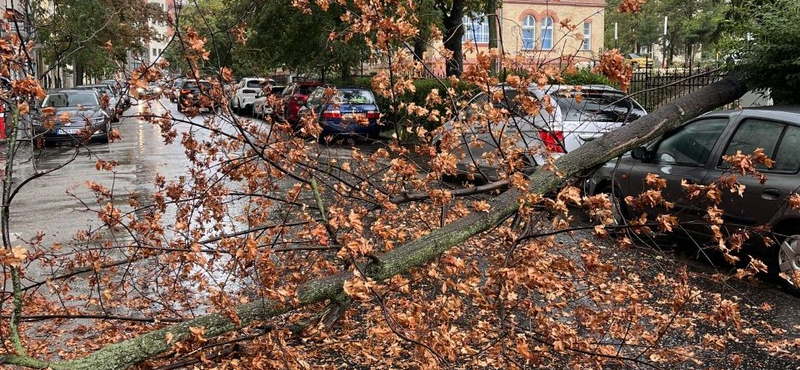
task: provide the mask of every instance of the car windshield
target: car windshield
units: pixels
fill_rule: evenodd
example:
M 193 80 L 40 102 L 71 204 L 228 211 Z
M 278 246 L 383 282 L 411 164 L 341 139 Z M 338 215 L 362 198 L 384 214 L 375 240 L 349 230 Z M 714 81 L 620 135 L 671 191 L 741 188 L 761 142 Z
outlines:
M 336 97 L 336 101 L 342 104 L 361 105 L 367 105 L 374 104 L 374 98 L 371 92 L 367 90 L 339 90 Z
M 248 80 L 246 84 L 246 88 L 254 88 L 258 89 L 261 88 L 262 84 L 260 81 L 256 80 Z
M 42 104 L 42 107 L 53 107 L 57 108 L 85 106 L 98 106 L 99 104 L 96 94 L 91 91 L 83 91 L 79 92 L 61 92 L 48 94 Z
M 625 98 L 624 94 L 616 92 L 600 92 L 584 91 L 580 93 L 574 92 L 569 94 L 559 93 L 557 100 L 566 121 L 585 121 L 589 120 L 603 122 L 631 122 L 645 115 L 646 114 L 642 107 L 630 98 Z

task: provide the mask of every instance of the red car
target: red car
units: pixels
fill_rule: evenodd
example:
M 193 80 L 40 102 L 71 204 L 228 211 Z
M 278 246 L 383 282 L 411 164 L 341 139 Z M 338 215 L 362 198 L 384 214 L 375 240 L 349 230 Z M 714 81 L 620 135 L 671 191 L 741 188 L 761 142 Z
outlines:
M 298 122 L 298 113 L 305 103 L 308 97 L 317 87 L 322 86 L 322 83 L 318 82 L 301 82 L 288 85 L 283 91 L 281 95 L 284 102 L 285 112 L 284 116 L 290 123 L 294 124 Z

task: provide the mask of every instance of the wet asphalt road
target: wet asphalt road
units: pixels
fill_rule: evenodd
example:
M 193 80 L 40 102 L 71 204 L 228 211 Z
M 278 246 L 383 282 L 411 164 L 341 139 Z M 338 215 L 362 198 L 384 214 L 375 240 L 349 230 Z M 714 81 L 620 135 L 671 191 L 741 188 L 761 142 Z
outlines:
M 127 203 L 127 195 L 133 193 L 147 194 L 152 191 L 154 177 L 159 173 L 165 175 L 168 181 L 182 173 L 188 162 L 179 141 L 165 146 L 158 126 L 132 117 L 128 117 L 112 125 L 121 132 L 122 140 L 107 144 L 92 141 L 80 151 L 76 159 L 65 167 L 32 181 L 17 196 L 10 207 L 12 242 L 16 239 L 29 240 L 39 232 L 43 232 L 45 245 L 57 242 L 66 245 L 77 230 L 95 228 L 102 224 L 94 214 L 87 211 L 81 200 L 90 205 L 96 205 L 96 198 L 86 185 L 87 181 L 94 181 L 114 191 L 116 203 Z M 75 152 L 76 147 L 67 144 L 31 150 L 30 145 L 22 148 L 15 163 L 14 182 L 18 183 L 36 172 L 55 168 L 69 160 Z M 114 174 L 106 171 L 98 171 L 95 167 L 98 158 L 119 163 Z M 164 106 L 153 105 L 153 113 L 160 114 L 166 109 L 174 110 L 174 105 L 163 99 Z M 139 108 L 133 105 L 124 115 L 133 117 Z M 174 111 L 176 117 L 180 114 Z

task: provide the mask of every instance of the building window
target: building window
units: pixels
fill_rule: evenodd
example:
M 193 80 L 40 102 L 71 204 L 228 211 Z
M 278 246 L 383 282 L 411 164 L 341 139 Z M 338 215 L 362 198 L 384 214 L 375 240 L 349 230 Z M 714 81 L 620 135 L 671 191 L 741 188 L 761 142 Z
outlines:
M 156 57 L 157 55 L 157 49 L 153 48 L 152 51 L 153 57 Z
M 591 51 L 591 34 L 592 24 L 590 23 L 584 23 L 583 32 L 583 50 L 586 51 Z
M 536 21 L 534 17 L 528 14 L 523 20 L 522 35 L 522 50 L 533 50 L 535 47 L 535 33 Z
M 553 19 L 550 17 L 546 17 L 542 22 L 542 30 L 541 41 L 543 50 L 549 50 L 553 48 Z
M 470 40 L 476 43 L 489 43 L 489 31 L 488 18 L 484 16 L 470 19 L 465 17 L 462 21 L 465 32 L 462 41 L 465 42 Z

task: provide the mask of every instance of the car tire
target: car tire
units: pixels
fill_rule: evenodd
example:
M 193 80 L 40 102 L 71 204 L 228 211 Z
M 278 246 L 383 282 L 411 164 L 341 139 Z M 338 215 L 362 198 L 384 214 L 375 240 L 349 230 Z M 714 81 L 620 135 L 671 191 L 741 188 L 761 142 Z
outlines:
M 104 130 L 104 134 L 98 138 L 98 141 L 101 143 L 109 143 L 109 134 L 111 130 L 111 125 L 109 122 Z
M 778 243 L 776 243 L 777 248 L 769 248 L 770 252 L 766 258 L 770 276 L 776 280 L 786 290 L 796 295 L 800 295 L 800 286 L 795 285 L 778 275 L 781 273 L 786 273 L 791 272 L 790 269 L 794 271 L 800 271 L 800 227 L 794 227 L 777 232 L 783 235 L 777 239 Z

